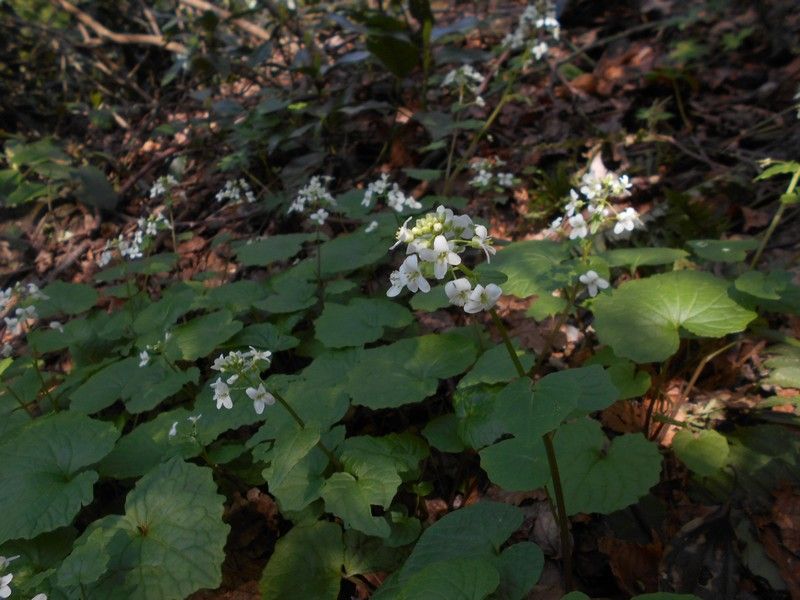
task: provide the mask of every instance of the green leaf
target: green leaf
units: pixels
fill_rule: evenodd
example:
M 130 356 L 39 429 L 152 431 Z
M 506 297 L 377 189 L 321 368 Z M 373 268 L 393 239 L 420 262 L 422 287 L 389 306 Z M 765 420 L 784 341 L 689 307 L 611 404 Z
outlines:
M 478 274 L 487 269 L 499 271 L 506 275 L 508 280 L 503 286 L 504 293 L 513 295 L 519 298 L 524 298 L 535 295 L 545 296 L 562 287 L 568 282 L 558 268 L 561 262 L 569 257 L 568 245 L 564 244 L 539 240 L 514 242 L 497 253 L 490 264 L 482 263 L 477 270 Z
M 461 442 L 474 449 L 479 449 L 493 443 L 507 432 L 505 426 L 498 417 L 496 407 L 498 394 L 503 388 L 499 386 L 481 385 L 463 389 L 457 389 L 453 396 L 452 400 L 457 420 L 456 431 Z
M 106 555 L 109 561 L 105 576 L 89 589 L 86 595 L 114 600 L 162 600 L 184 598 L 201 588 L 216 588 L 221 582 L 221 565 L 224 558 L 224 546 L 230 528 L 222 520 L 224 498 L 218 494 L 210 469 L 189 464 L 176 457 L 157 467 L 142 478 L 126 499 L 124 516 L 111 515 L 94 522 L 76 543 L 76 548 L 61 568 L 69 568 L 70 561 L 83 560 L 85 554 Z M 77 552 L 82 545 L 90 546 L 85 552 Z
M 359 346 L 381 339 L 386 328 L 400 328 L 409 325 L 414 318 L 406 308 L 386 299 L 369 299 L 355 298 L 345 305 L 331 302 L 326 303 L 322 313 L 315 322 L 316 336 L 326 347 L 333 348 L 352 346 Z
M 466 449 L 466 445 L 460 438 L 457 430 L 458 422 L 455 414 L 449 414 L 441 415 L 430 420 L 422 430 L 422 434 L 431 445 L 441 452 L 459 453 Z
M 265 238 L 239 242 L 233 245 L 238 261 L 244 266 L 267 266 L 273 263 L 291 258 L 301 251 L 303 243 L 314 239 L 314 235 L 305 233 L 277 235 Z
M 770 358 L 764 363 L 771 371 L 769 375 L 764 381 L 769 384 L 790 388 L 800 388 L 800 349 L 790 345 L 780 345 L 769 348 Z
M 213 310 L 226 309 L 235 314 L 241 313 L 248 310 L 268 295 L 268 289 L 264 284 L 248 280 L 242 280 L 228 283 L 207 290 L 204 296 L 197 296 L 191 308 L 201 308 L 209 311 Z
M 366 49 L 379 59 L 390 72 L 399 78 L 403 78 L 410 74 L 418 62 L 419 54 L 417 46 L 410 41 L 407 36 L 399 33 L 388 33 L 384 34 L 371 34 L 367 36 Z
M 760 174 L 755 179 L 756 181 L 769 179 L 778 175 L 789 174 L 793 174 L 798 171 L 800 171 L 800 163 L 793 161 L 780 161 L 769 166 Z
M 450 303 L 444 290 L 444 286 L 438 285 L 432 287 L 428 293 L 418 293 L 413 295 L 409 302 L 412 309 L 428 312 L 432 312 L 444 308 L 449 307 Z
M 740 306 L 729 297 L 727 282 L 706 273 L 691 271 L 678 271 L 626 282 L 610 294 L 603 294 L 596 298 L 592 307 L 595 315 L 594 327 L 601 342 L 610 345 L 616 355 L 641 363 L 662 361 L 675 353 L 679 345 L 679 333 L 682 328 L 697 336 L 718 337 L 743 330 L 756 315 Z
M 103 172 L 95 167 L 88 165 L 74 170 L 73 175 L 78 182 L 78 186 L 74 192 L 76 198 L 83 203 L 105 210 L 113 210 L 116 206 L 119 198 Z
M 210 355 L 216 348 L 242 329 L 242 322 L 234 320 L 230 311 L 223 310 L 198 317 L 173 329 L 171 338 L 167 341 L 165 352 L 170 355 L 185 360 L 193 361 Z
M 18 556 L 12 563 L 10 569 L 14 576 L 12 585 L 15 598 L 33 597 L 37 593 L 46 592 L 55 600 L 65 600 L 63 595 L 54 592 L 55 578 L 55 570 L 72 550 L 73 544 L 77 536 L 77 531 L 71 527 L 65 527 L 50 532 L 44 533 L 31 540 L 19 539 L 0 545 L 0 555 L 5 557 Z
M 694 254 L 701 258 L 709 261 L 730 263 L 741 262 L 745 260 L 748 252 L 757 248 L 759 242 L 755 239 L 727 240 L 717 240 L 709 239 L 707 240 L 691 240 L 687 242 Z
M 17 430 L 0 445 L 0 463 L 4 467 L 3 484 L 0 488 L 0 513 L 5 516 L 0 521 L 0 543 L 16 538 L 31 538 L 39 534 L 70 524 L 82 506 L 86 505 L 93 499 L 93 486 L 99 477 L 95 471 L 87 469 L 111 451 L 118 434 L 114 426 L 74 413 L 62 412 L 37 419 Z
M 507 382 L 517 378 L 518 374 L 505 346 L 501 344 L 493 347 L 482 354 L 475 364 L 459 382 L 458 387 L 463 388 L 481 383 L 498 383 Z M 515 351 L 526 371 L 530 369 L 534 362 L 534 356 L 526 355 L 524 351 L 517 349 Z
M 508 491 L 529 491 L 543 487 L 549 480 L 549 468 L 542 441 L 511 438 L 485 448 L 480 451 L 481 466 L 487 474 L 492 482 Z
M 323 600 L 335 600 L 339 596 L 341 573 L 344 557 L 344 547 L 341 528 L 338 524 L 322 521 L 309 526 L 296 526 L 277 542 L 273 553 L 265 569 L 259 586 L 262 599 L 267 600 L 304 600 L 308 599 Z
M 254 305 L 255 307 L 269 312 L 278 314 L 295 312 L 313 306 L 316 302 L 316 296 L 317 286 L 302 274 L 296 273 L 294 269 L 290 269 L 270 279 L 270 283 L 273 293 Z
M 597 352 L 584 363 L 586 366 L 597 364 L 605 366 L 613 384 L 619 392 L 619 399 L 626 399 L 639 397 L 646 393 L 651 384 L 651 377 L 646 371 L 637 371 L 636 364 L 629 360 L 615 356 L 611 348 L 606 347 Z
M 367 536 L 355 530 L 349 529 L 344 532 L 345 551 L 344 556 L 344 572 L 346 576 L 379 572 L 392 572 L 401 566 L 409 551 L 386 546 L 383 539 Z
M 316 447 L 321 438 L 319 429 L 313 426 L 309 426 L 301 429 L 296 427 L 290 434 L 281 436 L 268 456 L 270 464 L 264 471 L 263 475 L 274 495 L 274 490 L 279 489 L 292 471 L 298 464 L 303 459 Z
M 37 311 L 42 318 L 49 317 L 57 314 L 72 315 L 81 313 L 93 307 L 97 301 L 98 295 L 94 288 L 88 285 L 57 281 L 45 287 L 42 291 L 49 299 L 36 301 Z
M 454 590 L 460 590 L 468 594 L 466 598 L 483 598 L 500 584 L 500 598 L 521 598 L 528 593 L 538 577 L 543 561 L 541 554 L 536 554 L 527 543 L 504 557 L 498 549 L 522 523 L 522 514 L 518 508 L 509 505 L 484 501 L 447 514 L 423 533 L 403 567 L 374 596 L 375 600 L 385 600 L 389 598 L 454 598 Z M 431 591 L 439 589 L 434 579 L 441 579 L 447 571 L 457 578 L 448 589 L 430 596 L 424 592 L 424 586 L 429 584 Z M 499 578 L 475 569 L 462 570 L 452 568 L 458 564 L 472 565 L 472 560 L 491 566 Z M 527 565 L 528 574 L 510 573 L 511 568 L 523 558 L 531 560 Z M 474 570 L 481 574 L 479 578 L 471 578 L 468 570 Z M 443 565 L 438 569 L 427 570 L 436 565 Z M 476 588 L 479 593 L 475 596 L 470 595 Z M 512 546 L 502 554 L 516 547 Z M 488 577 L 488 581 L 479 581 Z
M 321 494 L 325 502 L 326 510 L 341 518 L 346 527 L 355 529 L 367 535 L 384 538 L 392 533 L 386 518 L 372 516 L 372 506 L 376 505 L 388 509 L 403 479 L 418 474 L 418 464 L 427 454 L 427 449 L 422 441 L 410 434 L 392 434 L 380 438 L 361 436 L 347 439 L 342 446 L 340 459 L 346 471 L 335 473 L 325 482 Z
M 684 250 L 671 248 L 622 248 L 607 251 L 600 254 L 599 256 L 608 263 L 608 267 L 629 267 L 634 270 L 641 266 L 653 266 L 673 264 L 676 261 L 687 257 L 688 253 Z
M 439 380 L 462 373 L 475 359 L 476 348 L 472 341 L 457 333 L 450 333 L 403 339 L 396 343 L 364 351 L 363 357 L 348 374 L 347 390 L 354 403 L 374 409 L 396 407 L 406 404 L 418 402 L 435 393 Z M 374 377 L 379 372 L 382 377 Z
M 160 337 L 182 316 L 192 309 L 192 302 L 198 296 L 198 291 L 184 284 L 179 284 L 166 289 L 158 301 L 150 303 L 139 312 L 133 322 L 133 330 L 140 335 L 152 331 L 157 331 Z
M 191 367 L 185 371 L 172 369 L 161 359 L 155 359 L 145 367 L 139 367 L 135 377 L 130 379 L 127 386 L 122 391 L 122 395 L 130 399 L 126 401 L 126 408 L 132 414 L 136 414 L 151 410 L 164 400 L 179 392 L 188 383 L 198 383 L 200 371 L 195 367 Z
M 341 235 L 322 244 L 319 248 L 321 255 L 321 273 L 323 277 L 329 277 L 336 274 L 350 272 L 377 262 L 388 255 L 388 247 L 385 238 L 378 235 L 360 232 L 347 235 Z M 312 261 L 316 266 L 316 259 L 308 259 Z
M 425 598 L 427 600 L 484 600 L 497 588 L 500 582 L 500 577 L 496 568 L 482 559 L 459 558 L 447 561 L 439 561 L 423 569 L 409 578 L 403 587 L 403 591 L 399 598 L 403 600 L 413 600 Z
M 681 429 L 673 439 L 672 448 L 678 458 L 692 471 L 701 477 L 711 475 L 723 468 L 727 461 L 729 450 L 726 438 L 715 430 L 703 430 L 696 436 L 689 431 Z
M 256 323 L 246 327 L 228 341 L 228 345 L 232 347 L 243 347 L 252 346 L 258 349 L 268 349 L 273 352 L 277 352 L 290 349 L 296 347 L 299 343 L 298 339 L 284 333 L 276 326 L 270 323 Z
M 93 414 L 111 405 L 116 401 L 125 397 L 125 392 L 129 387 L 134 374 L 138 372 L 138 358 L 131 357 L 115 362 L 103 368 L 90 377 L 86 382 L 71 393 L 71 409 L 87 414 Z
M 617 437 L 609 443 L 598 422 L 590 419 L 582 419 L 560 427 L 556 434 L 554 444 L 564 491 L 567 512 L 571 515 L 579 513 L 596 513 L 608 514 L 628 506 L 647 494 L 650 488 L 658 483 L 660 477 L 661 459 L 657 446 L 646 440 L 642 434 L 628 434 Z
M 500 573 L 501 583 L 493 598 L 497 600 L 523 600 L 538 581 L 544 566 L 544 554 L 539 546 L 531 542 L 520 542 L 507 548 L 500 554 L 497 566 Z

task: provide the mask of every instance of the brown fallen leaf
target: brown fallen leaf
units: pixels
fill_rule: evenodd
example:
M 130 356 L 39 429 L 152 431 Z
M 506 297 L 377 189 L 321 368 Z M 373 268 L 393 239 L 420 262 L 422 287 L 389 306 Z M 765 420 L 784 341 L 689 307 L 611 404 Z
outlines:
M 599 550 L 608 557 L 609 566 L 619 586 L 630 595 L 658 591 L 658 573 L 659 563 L 663 553 L 663 546 L 659 540 L 646 545 L 614 538 L 601 538 L 598 543 Z

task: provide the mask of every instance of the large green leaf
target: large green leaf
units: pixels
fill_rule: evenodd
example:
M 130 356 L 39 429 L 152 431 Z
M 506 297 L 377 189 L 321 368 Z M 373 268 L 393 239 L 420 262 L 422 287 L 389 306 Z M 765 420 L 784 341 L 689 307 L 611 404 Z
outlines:
M 105 269 L 99 272 L 95 275 L 95 280 L 99 282 L 107 282 L 119 279 L 125 279 L 129 278 L 131 274 L 137 274 L 152 275 L 169 272 L 177 262 L 179 256 L 174 253 L 162 253 L 131 261 L 126 261 Z
M 404 339 L 392 344 L 364 351 L 362 357 L 348 374 L 347 390 L 355 404 L 363 405 L 374 409 L 394 407 L 421 401 L 436 392 L 439 380 L 462 373 L 475 359 L 476 349 L 474 342 L 457 331 L 444 334 L 432 335 Z
M 492 598 L 498 600 L 523 600 L 537 582 L 544 566 L 544 555 L 540 547 L 532 542 L 519 542 L 505 549 L 500 555 L 496 565 L 500 573 L 501 585 Z
M 660 480 L 661 458 L 656 445 L 648 441 L 640 434 L 628 434 L 617 437 L 610 442 L 603 433 L 599 423 L 591 419 L 581 419 L 558 428 L 554 442 L 568 514 L 597 512 L 607 514 L 626 507 L 643 497 Z
M 69 524 L 81 508 L 93 499 L 93 486 L 98 478 L 97 472 L 87 469 L 110 452 L 118 435 L 117 430 L 111 425 L 72 412 L 63 412 L 40 418 L 17 430 L 0 444 L 0 462 L 3 466 L 3 483 L 0 488 L 0 543 L 16 538 L 30 538 Z
M 301 250 L 303 243 L 314 238 L 314 234 L 300 233 L 279 235 L 236 243 L 234 248 L 238 261 L 244 266 L 266 266 L 272 263 L 290 258 L 295 255 Z
M 790 388 L 800 388 L 800 348 L 787 344 L 770 347 L 769 352 L 770 356 L 764 365 L 770 369 L 770 375 L 765 379 L 765 383 Z
M 242 327 L 242 322 L 233 320 L 232 313 L 226 310 L 221 310 L 213 313 L 201 316 L 175 328 L 166 344 L 166 352 L 181 359 L 192 361 L 208 356 L 220 345 L 237 333 Z
M 701 476 L 712 475 L 725 466 L 729 452 L 729 448 L 726 438 L 715 430 L 703 430 L 696 436 L 685 430 L 680 430 L 673 439 L 672 448 L 678 458 L 691 470 Z
M 504 344 L 499 344 L 489 349 L 481 355 L 475 364 L 459 382 L 458 388 L 462 388 L 480 383 L 494 383 L 507 382 L 519 376 Z M 533 365 L 534 357 L 518 349 L 514 349 L 526 371 Z
M 177 457 L 157 467 L 142 478 L 126 499 L 124 515 L 107 516 L 93 523 L 76 543 L 76 548 L 61 567 L 70 570 L 72 561 L 82 561 L 93 554 L 89 551 L 80 551 L 81 546 L 88 544 L 96 556 L 106 556 L 108 563 L 105 575 L 86 591 L 86 596 L 116 600 L 181 600 L 199 589 L 217 587 L 221 582 L 221 565 L 224 558 L 224 548 L 229 528 L 222 520 L 224 498 L 218 494 L 210 469 L 189 464 Z
M 504 293 L 523 298 L 535 295 L 549 295 L 553 290 L 561 288 L 566 283 L 565 274 L 558 268 L 563 260 L 569 257 L 568 245 L 549 241 L 533 240 L 512 243 L 497 253 L 490 264 L 484 263 L 478 268 L 478 273 L 489 269 L 499 271 L 507 276 L 507 281 L 502 286 Z
M 78 532 L 73 527 L 65 527 L 53 531 L 41 534 L 30 540 L 19 539 L 0 545 L 0 555 L 5 557 L 18 556 L 11 564 L 9 571 L 13 572 L 13 598 L 31 598 L 39 593 L 48 593 L 53 600 L 61 600 L 65 597 L 55 589 L 55 577 L 56 569 L 71 551 Z
M 37 311 L 42 318 L 58 314 L 74 315 L 85 311 L 93 307 L 97 300 L 98 295 L 94 288 L 88 285 L 57 281 L 45 287 L 42 291 L 48 298 L 36 302 Z
M 124 393 L 139 368 L 139 359 L 134 357 L 131 357 L 112 363 L 98 371 L 71 394 L 71 409 L 88 414 L 97 412 L 109 406 L 119 399 L 124 398 Z
M 73 170 L 73 175 L 77 181 L 78 185 L 74 192 L 76 197 L 82 202 L 106 210 L 112 210 L 116 207 L 119 197 L 109 182 L 105 174 L 97 168 L 90 165 L 87 165 Z
M 386 328 L 399 328 L 409 325 L 413 319 L 412 314 L 404 307 L 387 299 L 368 299 L 356 298 L 345 304 L 330 302 L 326 303 L 322 313 L 315 322 L 316 336 L 326 347 L 335 348 L 351 346 L 361 346 L 366 343 L 375 341 L 381 338 Z
M 695 335 L 705 337 L 719 337 L 743 330 L 756 314 L 743 308 L 728 296 L 728 283 L 707 273 L 692 271 L 678 271 L 626 282 L 611 294 L 603 293 L 594 301 L 595 327 L 600 341 L 612 347 L 615 354 L 641 363 L 665 360 L 678 349 L 680 329 L 684 329 Z
M 309 526 L 296 526 L 285 536 L 276 543 L 275 549 L 264 571 L 260 584 L 261 597 L 265 600 L 336 600 L 339 595 L 341 573 L 344 557 L 344 547 L 341 528 L 338 524 L 321 521 Z
M 478 558 L 460 558 L 436 562 L 410 577 L 403 587 L 402 594 L 398 597 L 404 600 L 415 600 L 419 599 L 432 600 L 484 600 L 497 588 L 500 582 L 500 577 L 496 568 L 485 560 Z
M 427 448 L 419 438 L 409 434 L 391 434 L 381 438 L 362 436 L 347 439 L 342 446 L 340 459 L 346 470 L 333 474 L 325 483 L 321 493 L 328 511 L 341 518 L 347 527 L 358 530 L 365 534 L 378 537 L 388 537 L 392 531 L 385 517 L 372 517 L 372 505 L 388 509 L 402 481 L 408 476 L 418 474 L 418 464 L 427 454 Z
M 162 359 L 156 358 L 144 367 L 139 367 L 122 392 L 123 396 L 127 397 L 126 408 L 131 414 L 136 414 L 151 410 L 164 400 L 179 392 L 188 383 L 197 383 L 199 378 L 199 370 L 195 367 L 191 367 L 185 371 L 171 368 Z
M 511 438 L 480 450 L 480 457 L 481 467 L 485 470 L 491 481 L 508 491 L 528 491 L 542 487 L 549 481 L 549 468 L 542 441 L 517 438 Z
M 360 232 L 347 235 L 341 235 L 322 244 L 318 250 L 321 254 L 321 276 L 328 277 L 341 273 L 349 272 L 372 264 L 389 255 L 386 239 L 377 235 Z M 311 263 L 316 266 L 316 259 L 307 259 Z
M 629 267 L 632 269 L 636 269 L 641 266 L 651 266 L 671 264 L 680 259 L 687 257 L 688 253 L 682 249 L 664 248 L 627 248 L 615 249 L 604 252 L 598 255 L 607 262 L 609 267 Z
M 755 239 L 729 240 L 719 240 L 708 239 L 704 240 L 692 240 L 687 242 L 694 254 L 705 260 L 716 262 L 741 262 L 745 260 L 748 252 L 757 248 L 759 242 Z
M 434 580 L 440 578 L 447 569 L 443 567 L 427 571 L 432 566 L 437 564 L 454 565 L 460 562 L 466 564 L 476 561 L 492 566 L 494 571 L 500 575 L 499 579 L 501 598 L 516 599 L 523 598 L 538 578 L 544 561 L 539 553 L 532 552 L 528 545 L 504 557 L 499 551 L 500 547 L 521 524 L 523 517 L 519 509 L 510 505 L 484 501 L 450 513 L 446 515 L 423 533 L 403 567 L 391 579 L 390 584 L 380 588 L 374 596 L 375 600 L 420 598 L 419 592 L 424 582 L 433 590 L 439 590 L 438 584 Z M 481 584 L 464 571 L 458 569 L 453 572 L 453 589 L 461 589 L 468 592 L 483 585 L 492 588 L 483 595 L 463 597 L 468 598 L 476 597 L 483 598 L 497 587 L 497 580 L 488 571 L 481 579 L 488 579 Z M 530 559 L 528 574 L 510 573 L 509 569 L 523 555 Z M 435 598 L 462 597 L 449 595 L 445 591 L 429 596 Z

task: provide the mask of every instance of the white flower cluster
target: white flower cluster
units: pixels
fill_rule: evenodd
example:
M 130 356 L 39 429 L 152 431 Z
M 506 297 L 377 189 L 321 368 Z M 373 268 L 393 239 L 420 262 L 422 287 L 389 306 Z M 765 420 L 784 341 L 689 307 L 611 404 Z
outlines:
M 333 178 L 329 176 L 314 176 L 307 185 L 300 189 L 288 210 L 289 213 L 296 212 L 303 213 L 301 212 L 311 211 L 309 218 L 319 226 L 323 225 L 330 215 L 326 208 L 336 207 L 337 204 L 335 199 L 327 189 L 327 185 L 331 182 Z
M 475 160 L 470 163 L 470 169 L 476 174 L 468 182 L 469 185 L 482 191 L 485 191 L 494 186 L 501 188 L 509 188 L 513 187 L 515 179 L 514 174 L 507 172 L 494 173 L 494 169 L 507 164 L 496 156 L 492 159 L 483 158 Z
M 0 313 L 5 313 L 3 319 L 5 324 L 6 332 L 12 336 L 21 334 L 24 326 L 30 326 L 30 322 L 38 319 L 36 308 L 32 303 L 27 306 L 18 306 L 24 302 L 33 302 L 41 300 L 47 300 L 48 296 L 43 293 L 35 283 L 22 284 L 18 282 L 15 286 L 0 291 Z M 7 341 L 0 350 L 0 354 L 4 357 L 10 356 L 14 348 Z M 8 317 L 12 303 L 15 308 L 13 315 Z
M 238 204 L 245 201 L 251 204 L 256 201 L 255 195 L 246 180 L 241 178 L 237 180 L 228 180 L 223 187 L 215 196 L 215 200 L 220 203 L 229 202 L 232 204 Z
M 107 241 L 102 252 L 96 261 L 97 265 L 102 268 L 108 265 L 112 260 L 114 250 L 118 251 L 120 256 L 129 260 L 133 260 L 143 257 L 145 251 L 160 231 L 172 229 L 170 222 L 160 213 L 154 213 L 146 217 L 139 218 L 137 222 L 137 230 L 128 238 L 121 234 L 114 240 Z
M 511 50 L 519 50 L 528 47 L 536 60 L 541 60 L 549 52 L 549 45 L 544 39 L 540 39 L 540 31 L 558 41 L 560 38 L 560 25 L 556 17 L 555 8 L 550 0 L 533 5 L 529 5 L 523 12 L 513 33 L 506 34 L 501 46 Z
M 236 382 L 242 380 L 251 385 L 244 385 L 246 395 L 253 401 L 256 413 L 261 415 L 266 407 L 275 403 L 275 397 L 267 391 L 260 379 L 260 372 L 270 366 L 272 353 L 268 351 L 260 351 L 251 346 L 248 352 L 233 351 L 225 355 L 221 354 L 215 360 L 211 368 L 227 376 L 225 380 L 219 377 L 210 385 L 214 391 L 214 398 L 218 410 L 224 407 L 228 409 L 233 409 L 233 402 L 230 394 L 231 388 Z
M 419 291 L 426 293 L 430 291 L 430 284 L 426 278 L 431 276 L 440 281 L 452 270 L 455 278 L 445 285 L 445 291 L 451 303 L 464 308 L 468 314 L 490 309 L 495 304 L 502 293 L 501 289 L 494 284 L 472 286 L 472 282 L 466 277 L 456 278 L 454 268 L 462 264 L 461 254 L 467 247 L 483 250 L 488 261 L 496 251 L 484 225 L 474 225 L 469 215 L 455 215 L 452 210 L 439 206 L 436 211 L 417 219 L 413 227 L 408 229 L 409 217 L 396 234 L 397 242 L 392 249 L 403 243 L 407 244 L 407 256 L 399 269 L 391 273 L 387 296 L 396 297 L 404 287 L 413 293 Z
M 9 598 L 12 594 L 11 583 L 14 576 L 11 572 L 1 576 L 0 577 L 0 599 L 4 599 Z M 20 558 L 20 555 L 6 557 L 4 556 L 0 556 L 0 571 L 5 571 L 12 562 Z M 48 600 L 46 593 L 38 593 L 30 600 Z
M 632 185 L 627 175 L 617 177 L 610 173 L 600 177 L 588 172 L 581 180 L 580 193 L 574 189 L 570 190 L 570 197 L 565 207 L 565 214 L 552 222 L 549 228 L 550 233 L 569 232 L 569 239 L 582 239 L 613 223 L 613 233 L 618 236 L 624 235 L 643 225 L 636 210 L 629 207 L 618 213 L 611 203 L 611 199 L 626 196 Z
M 441 85 L 442 88 L 453 88 L 459 91 L 460 96 L 466 90 L 476 97 L 474 99 L 475 104 L 481 107 L 485 106 L 485 101 L 479 94 L 481 86 L 485 80 L 484 76 L 470 65 L 466 64 L 454 69 L 450 70 L 443 79 Z
M 384 200 L 388 206 L 400 214 L 407 207 L 413 210 L 419 210 L 423 205 L 410 195 L 405 195 L 399 187 L 397 183 L 390 183 L 388 174 L 383 173 L 380 179 L 369 183 L 361 203 L 364 207 L 369 207 L 373 200 Z
M 597 272 L 593 270 L 590 270 L 579 277 L 579 281 L 585 285 L 590 296 L 595 297 L 598 293 L 598 289 L 607 289 L 609 286 L 609 282 L 599 276 Z
M 151 187 L 149 193 L 150 199 L 155 199 L 163 195 L 167 195 L 171 190 L 174 187 L 178 185 L 178 181 L 171 175 L 158 177 Z
M 163 340 L 151 345 L 147 345 L 139 354 L 139 367 L 142 368 L 148 365 L 151 359 L 150 352 L 160 353 L 163 352 L 166 344 L 172 336 L 170 331 L 165 332 Z

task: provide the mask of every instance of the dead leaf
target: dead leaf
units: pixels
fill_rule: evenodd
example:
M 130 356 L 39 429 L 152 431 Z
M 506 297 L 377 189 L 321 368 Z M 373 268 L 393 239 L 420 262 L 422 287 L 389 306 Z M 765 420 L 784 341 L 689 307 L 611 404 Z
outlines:
M 658 573 L 659 563 L 663 553 L 662 544 L 658 540 L 650 544 L 645 545 L 614 538 L 601 538 L 598 543 L 598 549 L 608 557 L 609 565 L 620 587 L 632 596 L 640 593 L 657 591 L 658 587 Z

